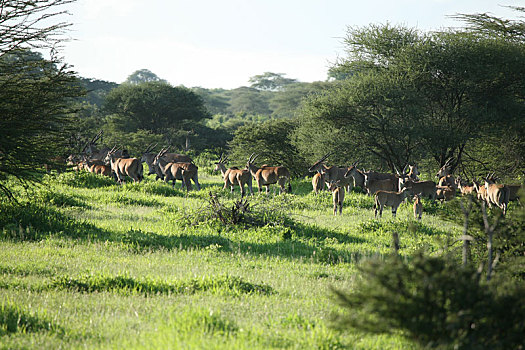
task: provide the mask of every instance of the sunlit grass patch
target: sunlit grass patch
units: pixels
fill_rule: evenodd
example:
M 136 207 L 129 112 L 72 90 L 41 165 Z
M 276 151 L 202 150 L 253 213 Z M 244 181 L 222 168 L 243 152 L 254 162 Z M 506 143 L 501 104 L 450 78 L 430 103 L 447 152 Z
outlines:
M 83 171 L 77 172 L 67 172 L 56 175 L 48 175 L 46 179 L 45 179 L 47 183 L 53 182 L 58 184 L 65 185 L 72 187 L 81 188 L 98 188 L 103 187 L 116 186 L 116 183 L 114 179 L 109 177 Z
M 149 279 L 143 280 L 138 280 L 132 277 L 123 275 L 114 276 L 96 275 L 82 275 L 78 277 L 61 276 L 57 278 L 50 284 L 50 288 L 64 289 L 68 289 L 79 292 L 93 293 L 94 292 L 113 292 L 127 295 L 136 293 L 145 295 L 158 294 L 193 294 L 199 292 L 210 292 L 214 294 L 221 294 L 237 296 L 243 294 L 253 294 L 270 295 L 275 293 L 272 287 L 266 285 L 256 284 L 244 281 L 242 278 L 228 275 L 218 276 L 210 276 L 185 280 L 161 281 Z

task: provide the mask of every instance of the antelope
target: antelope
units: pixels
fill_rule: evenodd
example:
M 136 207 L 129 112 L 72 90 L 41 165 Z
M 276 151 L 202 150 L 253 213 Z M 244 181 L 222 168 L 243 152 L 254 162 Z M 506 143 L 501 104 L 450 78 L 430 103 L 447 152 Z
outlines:
M 510 192 L 508 187 L 503 184 L 496 184 L 488 175 L 485 179 L 486 199 L 488 205 L 491 207 L 491 205 L 495 205 L 503 210 L 503 215 L 505 215 L 507 209 L 510 196 Z
M 345 194 L 345 187 L 341 182 L 340 180 L 336 181 L 331 180 L 330 183 L 329 189 L 332 193 L 333 201 L 333 216 L 337 215 L 337 212 L 339 208 L 339 215 L 342 215 L 342 210 Z
M 325 188 L 325 182 L 324 175 L 320 173 L 315 173 L 313 177 L 312 178 L 312 183 L 313 191 L 317 194 Z
M 393 217 L 396 217 L 396 213 L 399 206 L 405 199 L 407 197 L 409 190 L 408 188 L 403 188 L 400 192 L 388 191 L 384 191 L 380 190 L 375 193 L 375 202 L 374 206 L 375 212 L 375 217 L 377 218 L 378 210 L 380 218 L 382 216 L 383 206 L 390 206 L 392 209 L 392 213 Z
M 461 195 L 466 195 L 473 194 L 475 190 L 474 185 L 470 186 L 465 184 L 462 180 L 461 177 L 458 176 L 456 179 L 456 186 L 460 191 Z
M 366 192 L 365 185 L 364 186 L 365 179 L 365 175 L 362 170 L 357 169 L 357 165 L 358 161 L 355 161 L 351 166 L 347 168 L 347 170 L 344 175 L 345 179 L 349 177 L 353 178 L 354 184 L 354 186 L 358 186 L 359 187 L 364 191 Z
M 266 186 L 266 193 L 269 193 L 269 185 L 272 184 L 278 183 L 280 189 L 279 193 L 285 192 L 285 185 L 288 181 L 288 192 L 291 192 L 290 175 L 289 171 L 286 167 L 280 166 L 268 166 L 264 165 L 260 168 L 254 165 L 253 163 L 258 156 L 259 155 L 252 154 L 248 159 L 246 167 L 254 178 L 256 180 L 259 191 L 259 193 L 262 192 L 262 186 Z
M 455 188 L 453 189 L 457 189 L 456 181 L 454 175 L 453 177 L 452 172 L 451 163 L 453 159 L 452 157 L 448 159 L 447 160 L 444 165 L 440 168 L 436 175 L 436 176 L 439 180 L 438 182 L 438 186 L 449 186 Z
M 111 165 L 111 170 L 115 173 L 118 183 L 122 184 L 126 175 L 130 177 L 135 183 L 140 182 L 143 178 L 143 168 L 142 164 L 139 159 L 135 158 L 121 158 L 117 157 L 116 152 L 117 150 L 115 145 L 106 155 L 105 161 Z
M 82 149 L 81 154 L 88 156 L 91 160 L 95 161 L 96 160 L 105 162 L 106 164 L 110 164 L 107 160 L 107 156 L 110 151 L 114 151 L 113 152 L 116 158 L 131 158 L 127 150 L 111 149 L 107 147 L 104 147 L 100 150 L 96 148 L 96 142 L 102 137 L 103 131 L 102 129 L 98 134 L 89 141 L 86 144 Z
M 340 181 L 343 186 L 347 187 L 347 190 L 351 190 L 351 187 L 353 187 L 353 178 L 345 177 L 345 175 L 348 171 L 349 168 L 343 167 L 332 166 L 328 167 L 323 163 L 328 157 L 332 153 L 328 153 L 324 156 L 308 169 L 311 172 L 317 172 L 324 175 L 325 180 L 328 184 L 332 181 Z M 354 166 L 358 163 L 356 162 L 352 165 Z
M 148 164 L 149 171 L 148 175 L 156 174 L 156 180 L 163 179 L 163 173 L 153 164 L 156 154 L 151 152 L 156 146 L 157 144 L 149 145 L 142 155 L 141 158 L 141 162 L 146 162 L 147 166 Z M 173 153 L 169 153 L 165 152 L 163 158 L 168 162 L 184 162 L 193 163 L 193 161 L 190 157 L 186 155 Z
M 438 199 L 442 201 L 447 201 L 451 200 L 455 197 L 455 193 L 456 191 L 453 187 L 447 186 L 438 186 L 440 185 L 436 186 L 436 199 Z
M 420 174 L 418 169 L 416 165 L 414 165 L 406 164 L 404 168 L 402 173 L 399 172 L 395 166 L 394 167 L 394 168 L 396 172 L 397 186 L 395 190 L 403 188 L 402 187 L 406 180 L 419 181 L 418 175 Z M 408 172 L 407 170 L 408 167 Z
M 408 164 L 407 164 L 404 169 L 404 173 L 406 169 L 408 166 L 408 172 L 407 174 L 409 179 L 416 181 L 419 181 L 419 177 L 420 173 L 418 169 L 417 164 L 412 165 Z
M 163 156 L 167 151 L 167 149 L 163 149 L 155 156 L 153 164 L 163 175 L 163 178 L 166 183 L 172 180 L 172 186 L 175 187 L 176 180 L 182 180 L 182 187 L 186 186 L 187 191 L 192 190 L 191 179 L 194 182 L 198 190 L 200 190 L 200 185 L 198 181 L 198 168 L 195 164 L 188 162 L 170 162 L 166 161 Z
M 93 173 L 110 177 L 112 177 L 112 169 L 110 165 L 105 165 L 103 162 L 99 161 L 91 161 L 85 157 L 84 158 L 83 163 L 86 170 L 89 172 Z
M 250 194 L 253 195 L 252 182 L 252 178 L 250 173 L 248 169 L 239 169 L 236 167 L 226 169 L 225 164 L 229 159 L 223 157 L 222 153 L 216 165 L 214 171 L 218 171 L 220 170 L 223 176 L 224 184 L 224 189 L 230 187 L 232 194 L 234 191 L 234 186 L 239 185 L 241 192 L 241 197 L 244 197 L 245 193 L 244 185 L 247 184 Z
M 477 199 L 483 201 L 487 201 L 487 192 L 485 186 L 481 186 L 479 182 L 475 180 L 473 180 L 473 186 L 477 194 Z
M 397 182 L 392 180 L 393 179 L 370 179 L 368 175 L 365 172 L 365 178 L 364 185 L 367 190 L 369 196 L 376 193 L 376 192 L 380 190 L 387 191 L 393 191 L 397 190 Z
M 414 202 L 413 206 L 413 210 L 414 218 L 420 221 L 422 218 L 422 209 L 423 211 L 421 199 L 419 194 L 416 194 L 413 198 Z
M 435 200 L 437 195 L 436 190 L 437 190 L 435 182 L 431 181 L 414 181 L 409 179 L 401 181 L 400 177 L 399 186 L 400 184 L 400 189 L 404 188 L 408 188 L 414 193 L 418 193 L 424 197 L 428 197 L 433 200 Z

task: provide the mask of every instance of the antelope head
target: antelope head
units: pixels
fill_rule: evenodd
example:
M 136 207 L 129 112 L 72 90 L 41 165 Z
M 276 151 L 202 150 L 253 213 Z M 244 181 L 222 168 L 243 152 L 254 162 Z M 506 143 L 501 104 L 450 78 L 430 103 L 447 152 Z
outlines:
M 224 153 L 221 153 L 219 160 L 216 162 L 215 163 L 216 167 L 215 165 L 214 171 L 218 171 L 221 170 L 221 166 L 223 166 L 223 168 L 228 161 L 229 161 L 228 157 L 224 157 Z
M 310 173 L 311 172 L 321 172 L 321 170 L 323 167 L 323 162 L 333 153 L 331 152 L 328 153 L 324 155 L 324 156 L 308 169 Z
M 453 157 L 451 157 L 446 160 L 445 164 L 441 167 L 436 175 L 436 177 L 440 178 L 451 174 L 451 169 L 452 171 L 451 164 L 453 160 Z

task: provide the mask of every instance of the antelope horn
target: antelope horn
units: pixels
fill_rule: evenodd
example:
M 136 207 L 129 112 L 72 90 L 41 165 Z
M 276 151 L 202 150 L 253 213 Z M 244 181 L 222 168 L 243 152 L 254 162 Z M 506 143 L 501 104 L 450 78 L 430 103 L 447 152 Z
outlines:
M 259 156 L 259 154 L 255 154 L 255 155 L 252 160 L 251 162 L 254 162 Z
M 352 165 L 353 166 L 357 166 L 357 165 L 360 161 L 360 159 L 356 160 Z
M 403 174 L 406 174 L 407 173 L 407 169 L 409 165 L 409 163 L 406 163 L 406 164 L 403 169 Z
M 397 175 L 401 176 L 401 175 L 398 170 L 396 166 L 394 165 L 393 164 L 394 169 L 397 174 Z
M 150 144 L 147 148 L 144 153 L 147 153 L 151 151 L 156 147 L 158 143 L 154 143 L 156 144 Z
M 92 139 L 90 143 L 93 144 L 95 144 L 100 138 L 102 136 L 103 130 L 100 130 Z
M 255 153 L 253 153 L 249 156 L 248 161 L 250 163 L 252 163 L 255 158 L 254 159 Z

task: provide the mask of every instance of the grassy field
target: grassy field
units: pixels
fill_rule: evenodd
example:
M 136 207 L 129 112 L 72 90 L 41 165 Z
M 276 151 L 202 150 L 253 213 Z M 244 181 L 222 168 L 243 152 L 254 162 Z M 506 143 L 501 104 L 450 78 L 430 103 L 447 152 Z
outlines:
M 461 228 L 429 214 L 440 204 L 425 203 L 426 212 L 420 224 L 412 218 L 410 204 L 402 204 L 395 220 L 387 210 L 379 221 L 374 219 L 372 199 L 359 193 L 347 194 L 342 217 L 333 217 L 330 193 L 314 196 L 308 179 L 292 182 L 293 194 L 279 195 L 256 195 L 248 200 L 251 212 L 246 214 L 243 225 L 227 225 L 212 217 L 210 195 L 214 196 L 228 212 L 240 195 L 223 191 L 220 177 L 201 176 L 202 190 L 187 194 L 150 178 L 139 184 L 115 185 L 112 181 L 89 174 L 67 173 L 45 179 L 43 186 L 29 192 L 13 185 L 13 189 L 21 199 L 22 207 L 4 202 L 1 209 L 0 272 L 0 348 L 49 349 L 53 348 L 238 349 L 290 348 L 295 349 L 417 349 L 415 345 L 404 339 L 400 334 L 377 336 L 338 330 L 333 327 L 333 315 L 342 311 L 334 300 L 332 289 L 350 289 L 356 277 L 356 265 L 368 258 L 392 253 L 392 232 L 400 235 L 400 254 L 408 258 L 418 249 L 437 252 L 448 237 L 461 235 Z

